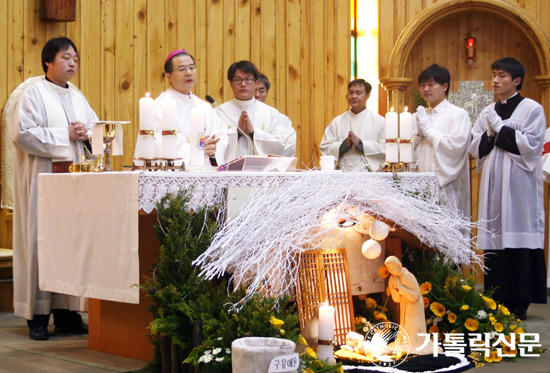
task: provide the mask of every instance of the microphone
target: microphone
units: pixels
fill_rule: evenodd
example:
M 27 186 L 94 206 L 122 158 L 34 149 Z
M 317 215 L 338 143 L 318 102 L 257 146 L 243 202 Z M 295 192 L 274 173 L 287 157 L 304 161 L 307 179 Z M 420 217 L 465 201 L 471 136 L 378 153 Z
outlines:
M 239 128 L 238 124 L 221 108 L 210 95 L 206 95 L 205 97 L 208 102 L 214 105 L 230 120 L 232 124 L 234 124 L 238 131 L 243 135 L 250 141 L 253 143 L 253 142 L 249 135 Z

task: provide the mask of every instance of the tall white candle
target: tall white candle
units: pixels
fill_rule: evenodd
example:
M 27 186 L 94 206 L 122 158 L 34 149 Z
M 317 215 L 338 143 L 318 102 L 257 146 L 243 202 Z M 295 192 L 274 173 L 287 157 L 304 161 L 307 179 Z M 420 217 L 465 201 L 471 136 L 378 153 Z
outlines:
M 401 139 L 411 139 L 412 137 L 413 126 L 412 123 L 412 115 L 409 111 L 408 113 L 408 109 L 405 105 L 404 112 L 401 113 L 399 118 L 400 136 Z
M 172 97 L 168 97 L 163 100 L 162 105 L 162 131 L 169 131 L 177 129 L 176 114 L 176 102 Z M 162 158 L 173 159 L 177 157 L 177 139 L 176 135 L 169 135 L 163 134 L 162 139 Z
M 190 121 L 190 169 L 193 171 L 204 169 L 204 148 L 205 114 L 204 108 L 194 107 L 191 108 Z
M 140 130 L 152 130 L 155 128 L 154 115 L 154 101 L 150 96 L 148 91 L 145 97 L 142 97 L 139 102 Z M 140 156 L 144 158 L 155 158 L 155 138 L 159 138 L 161 134 L 156 134 L 154 138 L 152 135 L 141 135 L 140 146 Z
M 395 142 L 390 142 L 392 143 L 386 143 L 386 162 L 392 163 L 396 163 L 399 162 L 399 144 Z
M 385 117 L 385 121 L 386 139 L 393 139 L 398 137 L 398 115 L 395 111 L 394 113 L 394 108 L 392 107 L 390 112 L 387 112 Z
M 335 311 L 334 307 L 327 305 L 323 305 L 319 307 L 318 339 L 320 341 L 330 341 L 334 338 L 335 315 Z M 327 360 L 332 362 L 333 356 L 333 346 L 319 343 L 318 348 L 318 358 L 321 360 Z
M 402 143 L 400 144 L 399 145 L 399 161 L 401 162 L 408 163 L 412 163 L 414 154 L 413 147 L 412 143 Z

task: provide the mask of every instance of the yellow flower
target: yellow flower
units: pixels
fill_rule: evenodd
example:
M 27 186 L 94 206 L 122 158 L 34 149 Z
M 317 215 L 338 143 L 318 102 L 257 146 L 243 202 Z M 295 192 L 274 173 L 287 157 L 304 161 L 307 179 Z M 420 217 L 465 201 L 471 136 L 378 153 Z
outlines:
M 506 316 L 509 316 L 510 314 L 509 310 L 503 305 L 498 305 L 498 309 Z
M 301 335 L 299 335 L 298 341 L 298 345 L 299 344 L 303 346 L 306 346 L 308 344 L 305 338 Z
M 520 334 L 524 333 L 524 330 L 520 327 L 518 328 L 516 328 L 514 332 L 517 334 L 515 335 Z
M 482 296 L 482 298 L 484 302 L 487 306 L 493 310 L 496 310 L 497 306 L 495 301 L 492 299 L 485 296 Z
M 448 316 L 448 319 L 451 324 L 456 322 L 457 318 L 457 317 L 454 313 L 450 313 Z
M 434 325 L 432 325 L 429 330 L 428 333 L 432 334 L 433 333 L 438 333 L 439 331 L 439 330 L 438 326 Z
M 314 371 L 309 368 L 305 368 L 307 369 L 303 372 L 306 373 L 314 373 Z
M 445 314 L 445 307 L 441 304 L 437 302 L 433 302 L 430 306 L 430 310 L 437 316 L 439 317 L 443 317 Z
M 465 322 L 465 327 L 470 331 L 476 331 L 478 328 L 478 322 L 475 320 L 471 318 L 468 318 Z
M 502 347 L 502 351 L 503 355 L 517 355 L 518 352 L 517 349 L 512 349 L 509 345 L 503 344 Z
M 365 302 L 367 308 L 375 308 L 377 306 L 377 302 L 373 299 L 371 298 L 367 298 Z
M 389 276 L 389 272 L 386 266 L 384 265 L 383 265 L 379 268 L 378 273 L 378 275 L 382 278 L 384 279 L 388 277 Z
M 522 320 L 518 318 L 516 321 L 519 323 L 523 322 L 522 321 Z
M 421 285 L 420 286 L 420 290 L 422 295 L 426 295 L 432 290 L 432 286 L 431 283 L 427 282 L 426 282 Z
M 502 356 L 498 356 L 498 354 L 496 350 L 491 350 L 489 354 L 489 356 L 485 355 L 485 361 L 491 363 L 495 362 L 499 362 L 502 360 Z
M 344 373 L 344 371 L 342 367 L 343 366 L 339 366 L 337 369 L 337 373 Z
M 429 306 L 430 302 L 428 298 L 424 297 L 423 296 L 424 308 L 427 308 Z
M 471 286 L 467 285 L 462 285 L 462 288 L 464 292 L 468 292 L 472 289 Z
M 497 322 L 494 326 L 495 327 L 495 331 L 499 332 L 499 333 L 503 331 L 504 328 L 502 324 Z
M 307 347 L 306 352 L 307 355 L 312 358 L 317 358 L 317 355 L 315 351 L 309 347 Z
M 460 310 L 464 311 L 469 309 L 469 306 L 467 305 L 462 305 L 460 308 Z
M 390 286 L 386 287 L 386 293 L 388 297 L 391 296 L 391 291 L 389 287 Z
M 510 328 L 511 331 L 514 331 L 517 327 L 517 325 L 511 325 Z
M 283 336 L 287 333 L 286 332 L 284 329 L 280 329 L 279 332 L 280 335 Z
M 458 330 L 457 329 L 453 329 L 450 333 L 451 334 L 457 334 L 458 332 Z
M 354 322 L 355 320 L 355 324 L 361 324 L 361 317 L 355 317 Z
M 272 325 L 274 329 L 279 329 L 284 325 L 284 321 L 281 320 L 276 318 L 273 316 L 271 316 L 269 321 Z
M 377 320 L 381 320 L 383 321 L 387 320 L 387 317 L 385 313 L 381 312 L 379 312 L 379 313 L 375 315 L 375 319 Z

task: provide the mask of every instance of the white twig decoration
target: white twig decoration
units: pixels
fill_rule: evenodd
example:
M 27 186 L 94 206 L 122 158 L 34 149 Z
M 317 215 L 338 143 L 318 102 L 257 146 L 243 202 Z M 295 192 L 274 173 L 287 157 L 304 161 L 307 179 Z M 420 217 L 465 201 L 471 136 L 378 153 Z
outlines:
M 422 191 L 403 191 L 398 180 L 380 177 L 366 178 L 360 173 L 344 173 L 328 175 L 320 172 L 304 172 L 301 178 L 289 187 L 274 190 L 268 187 L 256 189 L 242 208 L 237 218 L 221 226 L 211 245 L 194 263 L 202 268 L 201 276 L 210 279 L 221 276 L 226 272 L 231 273 L 234 287 L 247 286 L 247 295 L 242 302 L 257 293 L 267 296 L 278 296 L 291 293 L 296 283 L 296 271 L 301 251 L 318 248 L 327 236 L 342 237 L 337 224 L 343 219 L 358 218 L 362 215 L 375 215 L 394 222 L 414 235 L 423 243 L 438 250 L 446 258 L 458 264 L 482 264 L 480 259 L 471 248 L 472 244 L 470 236 L 462 232 L 469 232 L 474 225 L 457 211 L 446 206 L 441 206 L 412 195 Z

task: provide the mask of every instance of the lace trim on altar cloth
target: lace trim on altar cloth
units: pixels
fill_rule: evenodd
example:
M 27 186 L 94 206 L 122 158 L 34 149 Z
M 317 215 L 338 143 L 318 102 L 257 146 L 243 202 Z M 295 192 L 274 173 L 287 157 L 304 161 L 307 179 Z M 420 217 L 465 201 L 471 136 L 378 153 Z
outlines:
M 176 194 L 182 188 L 193 188 L 190 204 L 191 208 L 195 208 L 199 206 L 218 204 L 224 202 L 225 198 L 224 188 L 255 187 L 278 187 L 287 186 L 302 176 L 306 172 L 317 172 L 313 171 L 286 173 L 274 173 L 210 172 L 182 173 L 150 171 L 140 173 L 138 184 L 139 208 L 148 214 L 155 210 L 157 202 L 168 193 Z M 406 192 L 419 196 L 432 203 L 437 203 L 440 199 L 440 190 L 437 177 L 431 173 L 403 173 L 394 175 L 390 173 L 360 173 L 365 179 L 366 185 L 381 179 L 387 180 L 393 178 L 396 186 Z M 335 178 L 342 177 L 343 173 L 326 173 L 326 178 Z

